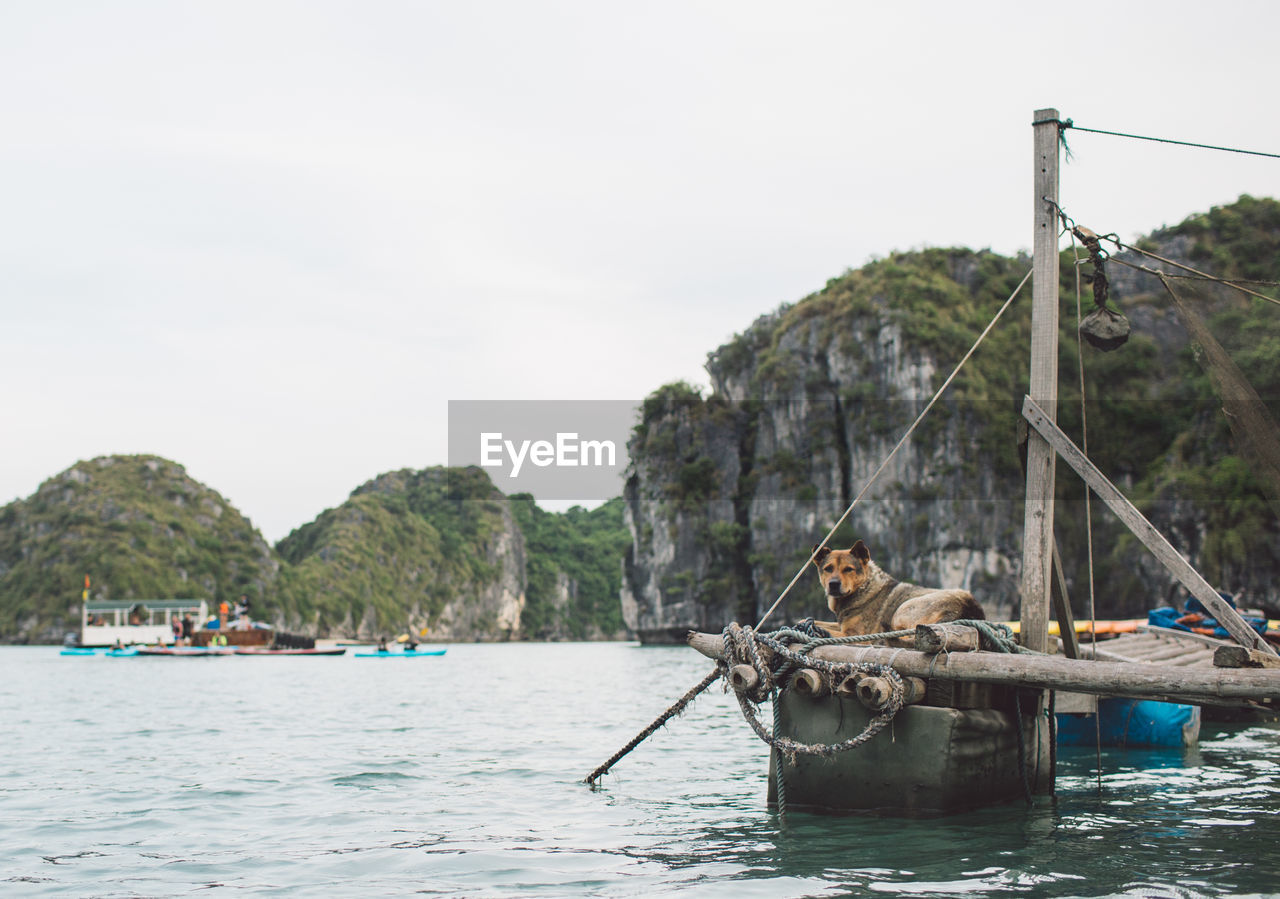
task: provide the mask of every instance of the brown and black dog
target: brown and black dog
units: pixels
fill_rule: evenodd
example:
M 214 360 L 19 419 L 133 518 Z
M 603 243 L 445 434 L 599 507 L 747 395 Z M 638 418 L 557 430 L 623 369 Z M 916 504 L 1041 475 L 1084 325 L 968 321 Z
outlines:
M 938 623 L 959 619 L 981 619 L 985 617 L 982 608 L 967 590 L 932 588 L 901 582 L 885 573 L 871 558 L 870 553 L 862 540 L 858 540 L 849 550 L 832 550 L 825 546 L 816 549 L 813 561 L 817 567 L 830 610 L 837 616 L 837 622 L 814 622 L 834 636 L 848 636 L 880 633 L 911 628 L 919 624 Z

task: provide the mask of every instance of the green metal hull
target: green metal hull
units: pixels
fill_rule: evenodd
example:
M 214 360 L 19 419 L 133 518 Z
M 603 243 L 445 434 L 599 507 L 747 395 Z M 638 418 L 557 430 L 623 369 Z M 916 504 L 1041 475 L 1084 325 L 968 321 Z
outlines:
M 900 710 L 893 721 L 867 743 L 828 759 L 817 756 L 797 756 L 795 763 L 784 763 L 786 810 L 919 816 L 948 814 L 1008 801 L 1025 796 L 1014 714 L 993 709 L 960 709 L 913 705 Z M 831 744 L 853 738 L 863 731 L 872 716 L 858 701 L 831 696 L 815 699 L 786 690 L 780 700 L 779 734 L 807 744 Z M 1038 751 L 1035 720 L 1028 707 L 1024 714 L 1027 776 L 1034 786 Z M 777 804 L 776 767 L 779 753 L 773 751 L 770 762 L 769 804 Z

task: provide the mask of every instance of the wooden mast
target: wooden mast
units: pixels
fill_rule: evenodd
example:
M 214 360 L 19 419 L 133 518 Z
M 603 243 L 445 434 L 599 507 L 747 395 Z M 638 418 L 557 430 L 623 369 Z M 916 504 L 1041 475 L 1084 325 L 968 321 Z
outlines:
M 1051 108 L 1034 112 L 1034 212 L 1033 301 L 1029 395 L 1050 419 L 1056 420 L 1057 392 L 1059 285 L 1058 231 L 1056 209 L 1059 187 L 1059 112 Z M 1053 546 L 1055 452 L 1041 435 L 1033 431 L 1029 436 L 1027 450 L 1023 568 L 1022 572 L 1020 621 L 1022 645 L 1040 652 L 1048 651 L 1048 626 Z

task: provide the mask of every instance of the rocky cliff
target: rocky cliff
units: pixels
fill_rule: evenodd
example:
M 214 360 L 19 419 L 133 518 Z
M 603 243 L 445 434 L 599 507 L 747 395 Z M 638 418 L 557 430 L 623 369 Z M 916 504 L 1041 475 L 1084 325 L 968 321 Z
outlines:
M 288 566 L 279 589 L 281 619 L 321 635 L 340 633 L 366 639 L 426 628 L 434 638 L 497 640 L 519 637 L 525 600 L 525 541 L 512 516 L 507 500 L 478 469 L 403 470 L 382 475 L 357 488 L 348 501 L 287 536 L 277 547 Z
M 633 543 L 627 557 L 621 601 L 627 622 L 646 641 L 678 640 L 688 628 L 717 630 L 730 620 L 754 623 L 777 598 L 820 539 L 850 503 L 1028 269 L 1029 260 L 961 249 L 933 249 L 889 256 L 830 281 L 822 291 L 761 318 L 707 359 L 712 389 L 706 398 L 684 385 L 667 385 L 649 398 L 631 444 L 632 466 L 623 496 Z M 1111 294 L 1134 323 L 1134 337 L 1111 355 L 1084 348 L 1090 454 L 1223 589 L 1245 592 L 1249 604 L 1280 609 L 1280 532 L 1246 460 L 1235 454 L 1215 397 L 1159 284 L 1147 276 L 1116 275 Z M 1017 449 L 1018 412 L 1028 372 L 1029 289 L 978 351 L 930 416 L 868 491 L 834 541 L 845 546 L 860 536 L 885 568 L 901 579 L 972 590 L 993 617 L 1011 616 L 1017 604 L 1022 537 L 1022 479 Z M 1240 202 L 1150 236 L 1149 247 L 1202 264 L 1215 258 L 1222 277 L 1279 277 L 1280 205 L 1242 197 Z M 1128 614 L 1179 598 L 1170 578 L 1098 508 L 1094 517 L 1099 616 Z M 1205 312 L 1274 410 L 1280 407 L 1280 319 L 1274 306 L 1237 295 L 1211 298 Z M 1062 467 L 1058 524 L 1078 613 L 1087 611 L 1083 487 Z M 1074 253 L 1064 253 L 1060 421 L 1079 443 L 1081 438 L 1076 339 Z M 812 574 L 805 572 L 774 622 L 825 613 L 823 598 Z

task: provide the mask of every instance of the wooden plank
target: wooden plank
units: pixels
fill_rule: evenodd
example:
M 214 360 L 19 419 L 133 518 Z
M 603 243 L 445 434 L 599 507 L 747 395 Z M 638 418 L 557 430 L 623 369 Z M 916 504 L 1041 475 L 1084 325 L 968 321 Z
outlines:
M 1055 713 L 1060 714 L 1097 714 L 1098 695 L 1086 694 L 1063 691 L 1055 693 Z
M 1222 668 L 1271 668 L 1280 669 L 1280 658 L 1273 655 L 1265 655 L 1257 651 L 1239 646 L 1225 645 L 1218 648 L 1213 655 L 1213 665 Z
M 1118 650 L 1100 645 L 1088 645 L 1081 648 L 1083 659 L 1099 659 L 1136 664 L 1142 664 L 1142 660 L 1135 656 L 1131 656 Z
M 1073 469 L 1171 573 L 1206 607 L 1238 643 L 1271 655 L 1277 654 L 1244 620 L 1141 513 L 1093 464 L 1056 425 L 1051 417 L 1028 395 L 1024 398 L 1023 415 L 1028 422 Z
M 931 655 L 908 649 L 845 644 L 821 646 L 809 654 L 814 658 L 834 662 L 887 664 L 901 674 L 928 679 L 956 680 L 1009 685 L 1032 689 L 1048 689 L 1198 704 L 1238 706 L 1249 700 L 1280 701 L 1280 669 L 1176 668 L 1149 664 L 1065 659 L 1060 656 L 974 652 Z M 723 639 L 721 634 L 690 633 L 687 641 L 692 648 L 713 659 L 723 656 Z
M 966 651 L 977 651 L 980 646 L 980 634 L 975 628 L 963 625 L 947 624 L 921 624 L 916 626 L 915 641 L 915 649 L 928 653 Z
M 1033 297 L 1029 393 L 1052 416 L 1056 415 L 1058 348 L 1058 287 L 1059 283 L 1058 226 L 1055 206 L 1058 200 L 1059 176 L 1059 114 L 1055 108 L 1037 110 L 1033 117 L 1034 139 L 1034 174 Z M 1028 439 L 1020 620 L 1020 643 L 1041 653 L 1048 650 L 1048 614 L 1051 586 L 1051 562 L 1053 538 L 1055 456 L 1047 442 L 1034 432 Z
M 1164 643 L 1154 637 L 1144 635 L 1140 636 L 1123 636 L 1106 641 L 1113 648 L 1132 656 L 1138 656 L 1169 648 L 1170 644 Z
M 1141 659 L 1152 663 L 1159 662 L 1177 664 L 1174 660 L 1183 658 L 1197 651 L 1182 646 L 1175 645 L 1171 646 L 1155 646 L 1152 650 L 1143 652 Z
M 1213 648 L 1224 645 L 1232 645 L 1227 641 L 1211 636 L 1150 625 L 1139 625 L 1137 629 L 1138 633 L 1149 633 L 1158 636 L 1162 639 L 1186 642 L 1196 642 L 1207 645 Z
M 1191 667 L 1212 660 L 1212 655 L 1206 648 L 1190 650 L 1172 657 L 1161 659 L 1134 652 L 1129 647 L 1115 648 L 1112 644 L 1119 641 L 1108 641 L 1099 645 L 1096 651 L 1087 646 L 1082 649 L 1085 658 L 1094 658 L 1139 664 L 1156 664 L 1175 667 Z
M 1052 595 L 1055 611 L 1055 616 L 1059 625 L 1060 642 L 1067 658 L 1079 658 L 1080 654 L 1078 637 L 1075 631 L 1075 620 L 1071 609 L 1065 576 L 1063 571 L 1059 549 L 1055 538 L 1053 545 L 1052 561 L 1054 577 Z

